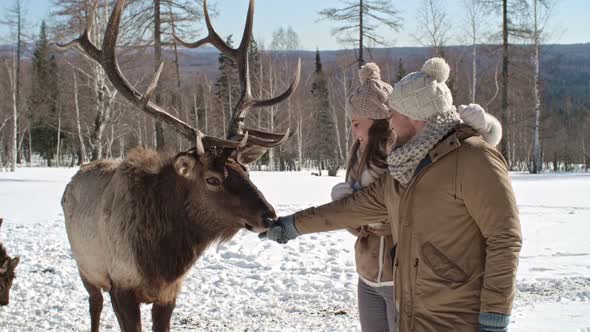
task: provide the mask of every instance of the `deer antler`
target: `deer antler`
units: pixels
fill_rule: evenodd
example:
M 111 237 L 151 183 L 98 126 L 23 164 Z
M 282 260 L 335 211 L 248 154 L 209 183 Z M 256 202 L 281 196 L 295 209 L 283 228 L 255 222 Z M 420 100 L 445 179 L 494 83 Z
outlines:
M 228 138 L 240 137 L 246 131 L 250 134 L 248 142 L 252 144 L 267 147 L 273 147 L 283 144 L 289 137 L 289 131 L 283 134 L 268 133 L 257 130 L 246 130 L 244 127 L 244 120 L 250 108 L 267 107 L 277 104 L 289 98 L 293 93 L 297 87 L 300 79 L 301 61 L 299 59 L 294 81 L 288 89 L 280 95 L 271 99 L 263 100 L 256 99 L 252 95 L 249 71 L 248 54 L 248 50 L 252 36 L 254 8 L 255 0 L 250 0 L 246 22 L 242 38 L 239 47 L 235 49 L 229 46 L 218 34 L 213 27 L 208 11 L 207 0 L 203 0 L 203 10 L 208 33 L 208 36 L 192 43 L 186 42 L 175 36 L 176 41 L 187 48 L 197 48 L 207 44 L 210 44 L 216 48 L 224 55 L 236 62 L 239 74 L 241 90 L 241 96 L 234 109 L 228 134 Z
M 142 94 L 132 86 L 121 72 L 117 59 L 116 49 L 121 19 L 126 0 L 117 0 L 108 22 L 102 44 L 102 49 L 98 48 L 89 37 L 93 27 L 93 19 L 97 6 L 97 1 L 95 0 L 88 16 L 86 28 L 80 37 L 66 44 L 57 44 L 61 50 L 67 50 L 76 47 L 81 49 L 85 55 L 97 62 L 104 70 L 114 87 L 131 103 L 157 120 L 168 125 L 190 140 L 196 142 L 196 149 L 199 154 L 203 154 L 205 146 L 212 146 L 230 148 L 237 148 L 246 144 L 241 140 L 225 140 L 205 135 L 197 129 L 178 119 L 150 100 L 156 87 L 163 68 L 163 62 L 160 66 L 144 94 Z

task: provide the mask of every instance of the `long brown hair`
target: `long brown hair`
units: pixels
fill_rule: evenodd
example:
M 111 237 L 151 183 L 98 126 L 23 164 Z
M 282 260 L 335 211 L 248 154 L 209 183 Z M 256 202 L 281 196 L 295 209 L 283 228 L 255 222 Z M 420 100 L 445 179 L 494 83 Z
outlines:
M 387 155 L 386 148 L 392 132 L 389 123 L 388 119 L 382 119 L 378 120 L 375 120 L 369 129 L 367 146 L 360 157 L 360 161 L 358 161 L 357 151 L 358 151 L 360 144 L 359 139 L 355 140 L 350 152 L 346 172 L 346 182 L 351 179 L 358 180 L 365 168 L 371 165 L 375 167 L 382 168 L 388 167 L 386 161 Z

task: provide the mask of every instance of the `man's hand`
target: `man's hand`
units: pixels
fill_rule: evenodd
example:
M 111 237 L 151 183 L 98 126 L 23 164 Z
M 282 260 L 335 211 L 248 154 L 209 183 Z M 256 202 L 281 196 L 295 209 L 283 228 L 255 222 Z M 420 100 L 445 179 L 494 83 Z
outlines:
M 508 330 L 507 328 L 510 321 L 510 317 L 511 316 L 497 313 L 485 312 L 481 312 L 479 319 L 479 332 L 507 332 Z
M 283 217 L 279 217 L 275 223 L 271 225 L 268 231 L 263 233 L 259 234 L 259 239 L 268 239 L 276 242 L 282 244 L 286 244 L 290 240 L 294 239 L 300 235 L 301 235 L 297 230 L 294 224 L 294 216 L 292 215 Z

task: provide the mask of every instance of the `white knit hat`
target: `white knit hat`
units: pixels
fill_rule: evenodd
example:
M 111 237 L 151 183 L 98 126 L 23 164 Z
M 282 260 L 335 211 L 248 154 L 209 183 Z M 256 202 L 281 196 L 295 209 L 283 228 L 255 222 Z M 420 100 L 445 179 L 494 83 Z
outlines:
M 358 72 L 361 83 L 359 87 L 350 94 L 345 105 L 346 111 L 350 114 L 377 120 L 389 118 L 389 112 L 390 110 L 386 104 L 389 96 L 393 89 L 389 84 L 381 81 L 380 70 L 378 66 L 374 63 L 366 63 Z
M 453 99 L 450 91 L 445 83 L 449 77 L 450 71 L 449 66 L 444 59 L 435 57 L 426 61 L 420 72 L 414 72 L 409 74 L 396 84 L 389 98 L 388 104 L 391 109 L 412 119 L 425 121 L 434 115 L 447 112 L 453 110 Z

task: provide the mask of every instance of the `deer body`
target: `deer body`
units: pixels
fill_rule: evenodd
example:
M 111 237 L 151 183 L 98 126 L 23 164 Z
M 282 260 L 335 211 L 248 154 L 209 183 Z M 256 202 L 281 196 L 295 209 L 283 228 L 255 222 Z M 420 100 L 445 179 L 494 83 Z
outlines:
M 182 153 L 174 158 L 166 158 L 152 150 L 134 149 L 124 161 L 99 161 L 84 165 L 67 186 L 62 199 L 67 235 L 83 281 L 90 294 L 104 290 L 108 291 L 112 298 L 117 296 L 114 292 L 125 292 L 125 299 L 132 302 L 132 307 L 138 307 L 140 303 L 155 303 L 160 306 L 173 306 L 180 290 L 185 274 L 209 245 L 217 241 L 228 240 L 242 228 L 261 230 L 268 226 L 260 224 L 264 218 L 275 218 L 275 212 L 256 188 L 248 179 L 245 169 L 236 162 L 213 154 L 201 156 L 191 153 Z M 223 177 L 218 186 L 211 186 L 202 180 L 202 173 L 206 179 Z M 102 304 L 102 296 L 93 300 Z M 116 299 L 112 300 L 117 312 Z

